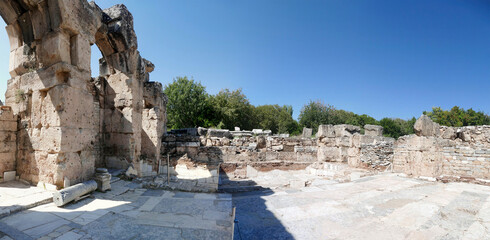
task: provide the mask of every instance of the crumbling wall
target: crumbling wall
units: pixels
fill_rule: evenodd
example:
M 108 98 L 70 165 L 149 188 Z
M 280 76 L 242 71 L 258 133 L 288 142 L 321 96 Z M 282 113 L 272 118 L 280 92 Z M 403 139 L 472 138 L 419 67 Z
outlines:
M 143 95 L 144 99 L 144 106 L 142 116 L 142 127 L 143 129 L 141 137 L 142 141 L 142 145 L 141 154 L 142 164 L 151 165 L 152 167 L 151 171 L 143 171 L 144 166 L 141 167 L 141 171 L 144 176 L 153 174 L 153 172 L 157 171 L 158 163 L 161 154 L 160 153 L 162 145 L 162 137 L 166 131 L 166 107 L 167 99 L 163 92 L 162 84 L 157 82 L 144 82 L 144 91 Z
M 421 176 L 425 177 L 459 179 L 463 178 L 470 179 L 490 179 L 490 126 L 447 127 L 439 125 L 433 122 L 426 116 L 422 116 L 416 122 L 414 127 L 416 134 L 401 137 L 395 142 L 393 166 L 393 171 L 405 173 L 412 176 Z
M 383 168 L 391 164 L 392 160 L 394 139 L 382 136 L 383 129 L 381 126 L 365 125 L 365 135 L 360 135 L 361 127 L 350 125 L 320 125 L 317 135 L 318 139 L 318 162 L 343 162 L 348 164 L 353 167 L 366 167 L 378 169 Z
M 291 162 L 295 163 L 312 162 L 316 161 L 317 153 L 316 140 L 309 138 L 287 138 L 268 136 L 236 137 L 232 139 L 228 137 L 215 137 L 211 133 L 200 137 L 201 146 L 212 147 L 217 147 L 223 152 L 223 163 L 235 163 L 244 162 L 248 163 L 261 162 Z
M 92 176 L 96 165 L 111 165 L 111 156 L 119 157 L 117 161 L 133 166 L 141 176 L 141 163 L 146 163 L 141 158 L 142 144 L 153 144 L 153 152 L 158 155 L 159 147 L 154 135 L 163 134 L 162 126 L 165 122 L 165 115 L 159 112 L 156 117 L 163 123 L 149 124 L 143 130 L 144 89 L 145 85 L 161 93 L 161 87 L 149 82 L 149 73 L 155 67 L 149 62 L 144 60 L 137 50 L 136 36 L 133 29 L 133 18 L 124 5 L 118 5 L 103 11 L 93 2 L 89 3 L 85 0 L 67 1 L 63 0 L 43 1 L 8 0 L 0 2 L 0 14 L 6 23 L 11 48 L 10 55 L 9 71 L 11 78 L 8 82 L 5 105 L 12 107 L 13 113 L 19 117 L 17 140 L 17 171 L 21 178 L 34 183 L 42 182 L 56 185 L 60 187 L 68 183 L 72 184 L 86 180 Z M 97 44 L 102 53 L 101 68 L 101 77 L 92 80 L 90 65 L 91 45 Z M 141 139 L 149 134 L 153 140 L 143 143 Z M 149 111 L 145 113 L 149 120 L 155 117 Z M 163 102 L 148 108 L 163 107 Z M 154 158 L 149 166 L 154 167 Z M 163 100 L 162 96 L 154 101 Z
M 381 136 L 363 135 L 365 136 L 361 136 L 360 143 L 361 141 L 360 152 L 360 163 L 356 166 L 368 167 L 376 169 L 380 169 L 388 166 L 392 163 L 393 159 L 394 145 L 395 139 Z
M 179 157 L 184 155 L 193 162 L 210 166 L 220 166 L 221 170 L 229 176 L 241 178 L 247 176 L 250 169 L 254 171 L 268 171 L 276 169 L 287 170 L 293 170 L 304 169 L 311 164 L 319 162 L 344 162 L 354 167 L 386 168 L 392 161 L 394 139 L 382 137 L 382 126 L 367 126 L 370 135 L 360 135 L 360 128 L 349 125 L 321 125 L 317 134 L 318 138 L 305 137 L 253 136 L 246 131 L 233 131 L 201 128 L 195 129 L 176 130 L 172 132 L 181 134 L 170 134 L 165 137 L 162 147 L 162 154 L 170 154 L 173 164 Z
M 14 171 L 16 166 L 16 154 L 17 148 L 16 144 L 17 124 L 17 116 L 13 114 L 12 109 L 6 106 L 0 106 L 0 178 L 3 178 L 5 172 L 10 171 Z
M 105 58 L 100 59 L 100 78 L 104 82 L 103 87 L 99 91 L 104 95 L 101 114 L 102 128 L 103 156 L 105 165 L 110 168 L 116 168 L 125 169 L 131 166 L 139 176 L 155 175 L 161 146 L 161 138 L 165 131 L 166 117 L 166 100 L 161 83 L 149 82 L 149 74 L 155 67 L 151 62 L 141 57 L 137 48 L 137 38 L 133 28 L 133 17 L 124 5 L 116 5 L 108 9 L 103 10 L 102 17 L 103 26 L 95 36 L 97 45 Z
M 19 116 L 19 129 L 17 137 L 17 172 L 21 178 L 35 183 L 45 182 L 63 186 L 65 179 L 74 182 L 83 181 L 91 176 L 94 170 L 94 163 L 97 157 L 94 146 L 97 144 L 98 122 L 90 81 L 90 46 L 94 41 L 94 34 L 101 24 L 101 16 L 97 15 L 95 6 L 85 1 L 33 1 L 9 0 L 0 2 L 0 14 L 6 23 L 10 44 L 10 56 L 9 71 L 11 78 L 8 82 L 5 105 L 12 107 L 14 114 Z
M 176 166 L 177 161 L 180 157 L 185 155 L 190 161 L 200 166 L 205 165 L 214 178 L 215 171 L 218 171 L 218 167 L 228 174 L 232 174 L 236 177 L 245 177 L 247 174 L 247 168 L 251 167 L 259 171 L 269 171 L 275 169 L 303 169 L 317 160 L 317 149 L 315 139 L 307 138 L 287 138 L 262 134 L 258 136 L 248 136 L 248 132 L 242 131 L 238 134 L 225 130 L 199 128 L 194 130 L 187 129 L 173 132 L 194 133 L 190 135 L 171 134 L 164 137 L 162 147 L 162 152 L 164 155 L 164 160 L 167 153 L 171 156 L 171 166 Z M 210 179 L 209 183 L 214 183 Z

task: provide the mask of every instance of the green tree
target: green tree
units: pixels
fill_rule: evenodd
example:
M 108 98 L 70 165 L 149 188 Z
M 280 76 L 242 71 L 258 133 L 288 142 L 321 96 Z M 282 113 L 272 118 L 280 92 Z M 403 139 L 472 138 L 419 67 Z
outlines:
M 209 115 L 213 113 L 208 100 L 209 97 L 204 86 L 197 82 L 184 76 L 175 78 L 173 82 L 165 86 L 164 93 L 168 96 L 167 111 L 167 124 L 170 129 L 204 126 L 210 124 L 209 119 Z
M 255 109 L 255 115 L 257 122 L 259 128 L 271 130 L 274 133 L 288 133 L 293 134 L 297 133 L 299 128 L 298 123 L 294 120 L 292 116 L 293 113 L 292 106 L 287 105 L 281 106 L 277 105 L 267 105 L 257 106 Z
M 393 119 L 389 118 L 382 118 L 379 123 L 383 128 L 383 135 L 386 136 L 396 138 L 400 137 L 402 134 L 402 130 L 399 124 L 396 123 Z
M 360 115 L 357 115 L 357 121 L 359 125 L 359 126 L 363 127 L 368 124 L 375 125 L 379 125 L 378 121 L 372 117 L 368 115 L 364 114 Z
M 466 110 L 455 105 L 451 110 L 447 111 L 439 107 L 433 107 L 431 112 L 424 111 L 423 113 L 432 119 L 433 121 L 445 126 L 451 126 L 456 127 L 476 125 L 486 125 L 490 124 L 490 116 L 481 111 L 477 112 L 470 108 L 471 109 Z
M 228 89 L 224 89 L 214 96 L 211 96 L 210 101 L 214 109 L 215 116 L 216 120 L 213 122 L 218 122 L 218 126 L 222 128 L 233 130 L 235 126 L 244 129 L 250 129 L 254 128 L 257 124 L 254 115 L 254 106 L 250 104 L 248 99 L 243 93 L 241 89 L 239 89 L 232 91 Z
M 380 124 L 383 128 L 383 135 L 388 137 L 399 138 L 400 136 L 412 134 L 414 133 L 413 126 L 416 120 L 417 119 L 413 118 L 407 121 L 399 118 L 394 119 L 390 118 L 384 118 L 379 121 L 379 126 Z
M 400 131 L 400 136 L 412 134 L 414 133 L 414 131 L 413 127 L 416 121 L 415 117 L 407 121 L 399 118 L 393 119 L 393 121 L 400 127 L 401 133 Z
M 334 119 L 338 119 L 332 115 L 335 110 L 333 106 L 323 104 L 321 101 L 310 101 L 308 104 L 303 106 L 299 116 L 299 123 L 302 127 L 313 128 L 314 133 L 318 131 L 318 126 L 322 124 L 334 124 Z
M 352 112 L 339 109 L 340 110 L 333 109 L 332 113 L 332 117 L 330 121 L 329 120 L 329 124 L 335 124 L 333 125 L 342 124 L 347 124 L 359 126 L 363 127 L 365 125 L 361 125 L 359 121 L 358 115 Z

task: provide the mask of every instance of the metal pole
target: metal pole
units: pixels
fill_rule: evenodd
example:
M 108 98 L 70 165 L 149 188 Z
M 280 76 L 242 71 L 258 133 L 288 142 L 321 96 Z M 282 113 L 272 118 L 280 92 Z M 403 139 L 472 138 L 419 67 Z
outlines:
M 236 220 L 235 222 L 236 212 L 236 207 L 233 207 L 232 212 L 232 237 L 231 239 L 233 240 L 234 238 L 234 232 L 235 224 Z
M 170 177 L 170 173 L 169 158 L 169 154 L 167 154 L 167 184 L 169 184 Z
M 158 167 L 158 171 L 157 169 L 158 173 L 157 171 L 158 175 L 161 173 L 161 158 L 159 158 Z

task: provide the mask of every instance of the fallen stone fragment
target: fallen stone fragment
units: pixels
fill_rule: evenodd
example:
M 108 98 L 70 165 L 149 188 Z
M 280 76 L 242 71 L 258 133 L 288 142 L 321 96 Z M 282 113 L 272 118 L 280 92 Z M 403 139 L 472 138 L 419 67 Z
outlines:
M 80 183 L 57 192 L 53 193 L 53 202 L 54 202 L 56 206 L 60 207 L 76 199 L 77 198 L 94 191 L 97 189 L 97 182 L 93 180 L 91 180 L 86 182 Z

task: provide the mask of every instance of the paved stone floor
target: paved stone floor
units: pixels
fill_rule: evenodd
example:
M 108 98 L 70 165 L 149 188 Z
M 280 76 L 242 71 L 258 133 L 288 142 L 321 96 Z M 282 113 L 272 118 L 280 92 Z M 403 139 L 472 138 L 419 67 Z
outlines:
M 346 183 L 336 183 L 332 181 L 313 181 L 310 187 L 298 189 L 278 189 L 266 191 L 233 194 L 233 202 L 237 208 L 236 213 L 238 222 L 235 226 L 235 239 L 428 239 L 490 239 L 490 187 L 464 183 L 443 183 L 400 177 L 395 174 L 382 174 L 362 178 Z
M 17 181 L 13 181 L 9 182 L 0 182 L 0 218 L 11 214 L 20 211 L 31 208 L 37 206 L 41 204 L 47 203 L 52 201 L 52 192 L 46 191 L 41 189 L 37 187 L 31 186 L 29 184 Z
M 231 194 L 214 194 L 175 192 L 160 190 L 149 190 L 143 189 L 137 184 L 120 180 L 112 184 L 112 190 L 105 193 L 94 193 L 93 198 L 87 198 L 77 203 L 67 205 L 61 208 L 56 207 L 53 203 L 43 205 L 0 219 L 0 239 L 132 239 L 231 239 L 232 219 L 231 215 L 232 205 Z
M 351 182 L 343 183 L 321 178 L 311 179 L 308 187 L 280 187 L 260 191 L 232 194 L 213 194 L 176 192 L 160 190 L 148 190 L 141 188 L 141 184 L 119 180 L 112 183 L 112 190 L 106 193 L 94 193 L 93 197 L 59 208 L 52 203 L 41 205 L 0 219 L 0 240 L 17 239 L 230 239 L 232 229 L 231 204 L 237 206 L 234 239 L 489 239 L 490 233 L 490 187 L 464 183 L 441 183 L 408 178 L 389 173 L 358 178 Z M 28 187 L 16 185 L 10 191 L 4 184 L 4 189 L 0 189 L 0 199 L 27 199 L 29 194 L 22 192 L 22 188 L 34 195 L 44 192 Z

